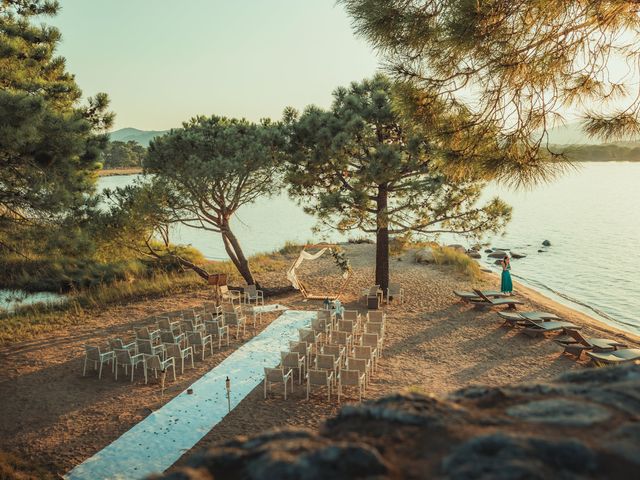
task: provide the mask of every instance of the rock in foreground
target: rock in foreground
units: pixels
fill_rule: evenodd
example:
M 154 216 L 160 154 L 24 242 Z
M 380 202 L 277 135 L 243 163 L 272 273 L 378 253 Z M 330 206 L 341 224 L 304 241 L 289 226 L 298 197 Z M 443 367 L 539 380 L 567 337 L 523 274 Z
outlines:
M 640 466 L 640 364 L 612 368 L 588 369 L 569 373 L 548 384 L 529 384 L 501 387 L 468 387 L 442 399 L 413 393 L 396 395 L 357 405 L 346 405 L 337 417 L 328 420 L 319 432 L 287 429 L 268 432 L 254 437 L 240 437 L 191 458 L 187 467 L 162 477 L 166 479 L 330 479 L 444 478 L 459 479 L 634 478 Z

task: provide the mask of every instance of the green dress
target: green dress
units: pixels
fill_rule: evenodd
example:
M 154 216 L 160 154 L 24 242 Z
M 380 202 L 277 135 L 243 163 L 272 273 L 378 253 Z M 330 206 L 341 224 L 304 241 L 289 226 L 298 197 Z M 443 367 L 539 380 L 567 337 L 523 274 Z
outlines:
M 501 292 L 506 293 L 511 293 L 513 289 L 513 285 L 510 273 L 511 268 L 509 263 L 506 268 L 503 267 L 502 275 L 501 280 Z

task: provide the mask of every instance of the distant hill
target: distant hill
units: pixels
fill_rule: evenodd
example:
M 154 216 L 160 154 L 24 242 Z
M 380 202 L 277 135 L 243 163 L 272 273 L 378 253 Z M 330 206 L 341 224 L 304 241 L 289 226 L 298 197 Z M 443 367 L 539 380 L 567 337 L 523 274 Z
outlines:
M 583 132 L 581 122 L 575 122 L 553 128 L 548 131 L 549 139 L 549 143 L 557 145 L 599 145 L 603 142 L 597 137 L 591 138 Z M 640 142 L 640 138 L 631 141 L 611 142 L 621 146 L 633 147 L 638 146 Z
M 157 136 L 162 135 L 168 132 L 168 130 L 160 131 L 146 131 L 133 128 L 123 128 L 110 133 L 110 140 L 115 141 L 120 141 L 125 142 L 130 141 L 134 141 L 145 147 L 147 147 L 150 141 Z
M 580 123 L 577 122 L 554 128 L 549 131 L 550 145 L 557 147 L 551 149 L 558 152 L 564 152 L 575 161 L 640 161 L 640 139 L 633 141 L 622 141 L 603 144 L 597 139 L 591 139 L 582 132 Z M 157 136 L 165 134 L 169 130 L 157 131 L 146 131 L 133 128 L 123 128 L 110 133 L 110 140 L 115 141 L 134 141 L 147 148 L 150 141 Z

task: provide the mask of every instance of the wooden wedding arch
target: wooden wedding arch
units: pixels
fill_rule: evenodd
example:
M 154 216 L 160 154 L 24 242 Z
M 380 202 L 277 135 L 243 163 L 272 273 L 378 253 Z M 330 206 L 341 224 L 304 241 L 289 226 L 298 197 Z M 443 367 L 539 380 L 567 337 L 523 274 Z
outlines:
M 321 257 L 327 250 L 330 252 L 338 246 L 334 244 L 321 243 L 317 244 L 305 245 L 300 252 L 298 257 L 287 271 L 287 278 L 295 289 L 299 290 L 305 299 L 316 300 L 336 300 L 340 297 L 341 293 L 310 293 L 306 285 L 297 277 L 296 270 L 304 260 L 315 260 Z M 342 273 L 344 280 L 339 289 L 339 292 L 343 292 L 345 287 L 349 280 L 351 275 L 351 270 L 348 269 Z M 317 252 L 312 254 L 306 251 L 310 249 L 321 249 Z

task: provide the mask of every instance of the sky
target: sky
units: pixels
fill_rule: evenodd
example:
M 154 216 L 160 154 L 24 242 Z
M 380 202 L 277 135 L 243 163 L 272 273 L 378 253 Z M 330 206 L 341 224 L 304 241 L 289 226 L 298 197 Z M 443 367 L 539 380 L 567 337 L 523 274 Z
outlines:
M 87 97 L 105 91 L 111 99 L 111 110 L 117 114 L 114 129 L 130 127 L 146 130 L 162 130 L 180 126 L 183 121 L 200 114 L 242 117 L 255 121 L 265 117 L 279 119 L 285 106 L 292 106 L 300 110 L 310 104 L 329 107 L 333 89 L 371 76 L 378 70 L 379 60 L 364 39 L 355 36 L 343 7 L 330 0 L 190 0 L 178 2 L 166 0 L 61 0 L 61 12 L 45 22 L 60 28 L 63 37 L 57 53 L 66 58 L 68 68 Z

